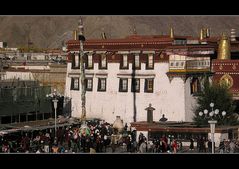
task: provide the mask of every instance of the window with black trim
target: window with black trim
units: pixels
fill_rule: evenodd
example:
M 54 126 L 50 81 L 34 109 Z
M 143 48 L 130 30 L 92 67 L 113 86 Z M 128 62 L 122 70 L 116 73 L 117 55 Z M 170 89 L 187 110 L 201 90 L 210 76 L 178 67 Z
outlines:
M 107 58 L 106 54 L 103 54 L 100 56 L 100 60 L 99 69 L 107 69 Z
M 127 92 L 128 90 L 128 79 L 122 78 L 120 78 L 119 85 L 119 92 Z
M 106 91 L 106 78 L 99 78 L 98 81 L 98 91 Z
M 72 56 L 72 69 L 79 69 L 80 67 L 80 57 L 78 53 L 74 53 L 70 56 Z
M 86 86 L 85 84 L 86 87 L 86 91 L 92 91 L 93 89 L 93 78 L 86 78 L 85 80 Z
M 135 54 L 134 58 L 133 67 L 135 69 L 140 69 L 141 67 L 140 61 L 140 57 L 139 54 Z
M 201 86 L 198 78 L 193 78 L 191 84 L 190 83 L 191 90 L 191 94 L 198 94 L 201 90 Z
M 128 69 L 128 55 L 124 54 L 125 55 L 122 55 L 121 60 L 120 64 L 121 62 L 120 66 L 120 69 Z
M 147 62 L 146 69 L 153 69 L 154 67 L 154 55 L 152 54 L 148 54 Z
M 86 68 L 89 69 L 93 69 L 93 56 L 94 55 L 91 54 L 87 55 L 86 64 Z
M 76 77 L 72 78 L 71 79 L 71 90 L 79 90 L 79 78 L 74 78 Z
M 140 92 L 140 79 L 138 78 L 134 78 L 132 79 L 131 90 L 133 92 Z
M 145 92 L 148 93 L 153 93 L 154 81 L 154 79 L 152 78 L 148 78 L 150 79 L 145 79 Z

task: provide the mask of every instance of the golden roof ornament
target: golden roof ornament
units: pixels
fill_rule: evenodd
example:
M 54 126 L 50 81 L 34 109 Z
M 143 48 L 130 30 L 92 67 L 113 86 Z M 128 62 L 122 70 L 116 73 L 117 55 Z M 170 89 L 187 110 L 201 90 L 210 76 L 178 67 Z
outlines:
M 101 37 L 103 39 L 107 39 L 106 36 L 106 32 L 105 34 L 104 28 L 102 28 Z
M 204 36 L 203 35 L 203 29 L 201 29 L 200 32 L 200 40 L 203 40 Z
M 208 27 L 206 30 L 206 34 L 207 38 L 210 38 L 210 29 Z
M 174 30 L 171 26 L 170 31 L 170 38 L 174 38 Z
M 106 35 L 105 32 L 102 32 L 101 35 L 102 39 L 106 39 Z
M 74 30 L 73 33 L 73 39 L 76 40 L 77 40 L 77 33 L 78 35 L 77 30 Z
M 221 59 L 223 60 L 227 59 L 231 59 L 231 53 L 230 46 L 230 42 L 226 34 L 224 33 L 223 33 L 219 43 L 218 52 L 218 54 L 217 59 Z
M 134 24 L 133 29 L 133 34 L 136 35 L 137 35 L 136 26 Z

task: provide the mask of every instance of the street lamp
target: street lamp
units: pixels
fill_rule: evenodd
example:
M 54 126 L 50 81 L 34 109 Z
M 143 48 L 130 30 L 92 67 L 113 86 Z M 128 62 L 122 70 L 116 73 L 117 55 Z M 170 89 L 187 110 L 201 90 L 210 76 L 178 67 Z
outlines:
M 217 109 L 213 110 L 214 106 L 214 103 L 210 103 L 211 111 L 210 113 L 207 109 L 206 108 L 203 112 L 199 112 L 199 116 L 201 116 L 201 118 L 204 114 L 204 118 L 210 119 L 208 121 L 208 122 L 210 125 L 211 136 L 212 144 L 212 153 L 213 155 L 215 151 L 214 148 L 214 140 L 215 126 L 217 122 L 217 120 L 213 119 L 218 116 L 220 119 L 219 110 L 220 109 Z M 222 111 L 222 116 L 223 118 L 226 114 L 226 111 Z M 207 113 L 209 112 L 209 114 Z
M 55 112 L 54 110 L 55 114 L 55 118 L 54 116 L 55 120 L 55 141 L 57 138 L 56 132 L 57 130 L 57 107 L 58 103 L 57 105 L 58 101 L 58 97 L 60 97 L 60 95 L 57 95 L 56 89 L 54 89 L 54 92 L 50 94 L 47 94 L 46 96 L 47 98 L 51 98 L 53 103 L 54 108 Z

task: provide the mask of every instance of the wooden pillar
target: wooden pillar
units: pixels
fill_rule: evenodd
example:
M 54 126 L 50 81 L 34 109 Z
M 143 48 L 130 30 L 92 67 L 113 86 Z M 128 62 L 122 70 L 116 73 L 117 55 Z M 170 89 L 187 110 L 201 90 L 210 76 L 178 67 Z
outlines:
M 12 123 L 12 113 L 11 115 L 11 125 Z
M 19 112 L 19 117 L 18 121 L 20 124 L 20 114 Z
M 28 114 L 26 114 L 26 122 L 28 122 Z

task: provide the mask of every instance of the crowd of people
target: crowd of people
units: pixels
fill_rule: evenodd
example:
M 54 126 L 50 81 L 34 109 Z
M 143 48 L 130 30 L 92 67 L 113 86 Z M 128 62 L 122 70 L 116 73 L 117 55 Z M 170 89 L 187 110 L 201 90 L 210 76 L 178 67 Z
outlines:
M 127 145 L 127 151 L 132 153 L 133 149 L 131 145 L 136 138 L 136 132 L 131 130 L 126 123 L 124 130 L 120 134 L 115 128 L 114 130 L 113 125 L 106 122 L 101 123 L 99 122 L 90 121 L 87 123 L 88 129 L 83 131 L 80 125 L 72 126 L 58 127 L 55 135 L 54 129 L 49 129 L 18 133 L 1 136 L 0 141 L 0 152 L 7 153 L 70 153 L 93 153 L 95 152 L 102 153 L 107 151 L 107 148 L 111 148 L 111 152 L 115 152 L 117 147 Z
M 132 130 L 130 126 L 126 124 L 124 128 L 121 132 L 113 128 L 113 125 L 106 122 L 99 122 L 89 121 L 87 124 L 87 129 L 83 129 L 78 125 L 67 126 L 58 128 L 55 135 L 54 129 L 47 129 L 27 132 L 23 132 L 1 136 L 0 141 L 0 152 L 3 153 L 115 153 L 165 153 L 182 153 L 185 148 L 180 140 L 178 140 L 171 136 L 163 135 L 159 137 L 154 137 L 149 140 L 141 132 L 136 139 L 136 130 Z M 196 152 L 211 152 L 212 145 L 210 140 L 208 140 L 204 137 L 200 137 L 195 140 L 191 138 L 190 141 L 190 146 L 188 147 L 188 151 L 195 150 L 194 144 L 196 141 Z M 236 153 L 239 146 L 238 141 L 234 140 L 223 140 L 220 144 L 219 149 L 220 153 Z

